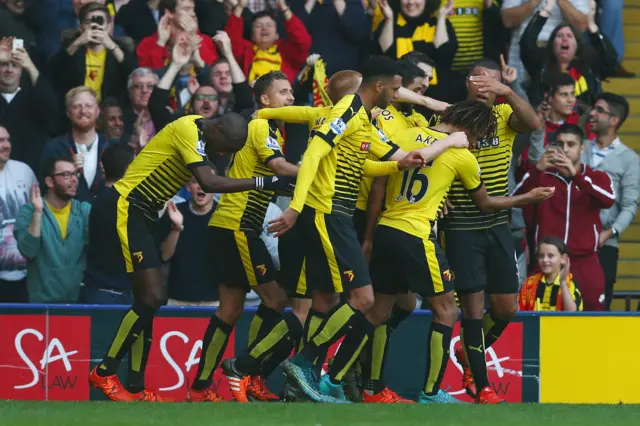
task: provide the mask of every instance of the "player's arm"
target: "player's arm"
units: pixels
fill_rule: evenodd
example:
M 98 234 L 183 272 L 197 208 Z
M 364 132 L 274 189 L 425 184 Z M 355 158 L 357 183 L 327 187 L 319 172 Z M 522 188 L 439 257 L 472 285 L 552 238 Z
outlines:
M 190 167 L 191 172 L 196 179 L 203 190 L 208 193 L 230 193 L 247 191 L 251 190 L 274 189 L 273 184 L 273 177 L 262 177 L 242 179 L 234 179 L 215 175 L 212 168 L 205 164 Z
M 417 152 L 422 158 L 425 164 L 432 161 L 450 148 L 468 148 L 468 140 L 466 136 L 463 132 L 455 132 L 447 137 L 436 141 L 425 147 L 412 151 L 413 152 Z M 397 149 L 389 158 L 389 160 L 399 161 L 400 160 L 407 156 L 407 152 L 401 149 Z
M 257 117 L 260 118 L 270 120 L 270 119 L 283 121 L 289 123 L 298 123 L 307 124 L 315 121 L 319 114 L 320 109 L 322 108 L 305 106 L 284 106 L 286 107 L 274 108 L 262 108 L 257 111 Z
M 381 177 L 378 177 L 373 181 L 368 198 L 367 204 L 365 228 L 363 237 L 362 250 L 367 258 L 369 260 L 373 242 L 374 231 L 384 204 L 384 199 L 388 180 L 388 176 Z
M 509 89 L 507 96 L 504 97 L 511 108 L 512 108 L 513 112 L 508 119 L 509 125 L 512 129 L 519 133 L 525 133 L 539 128 L 541 123 L 538 115 L 535 109 L 523 98 L 516 94 L 514 90 Z
M 298 167 L 286 161 L 276 135 L 272 135 L 268 120 L 255 120 L 250 128 L 249 135 L 247 142 L 258 155 L 260 161 L 272 170 L 276 175 L 285 176 L 296 176 L 298 172 Z
M 432 111 L 437 112 L 441 112 L 451 105 L 449 104 L 426 96 L 420 95 L 406 88 L 402 87 L 398 90 L 398 96 L 397 101 L 405 103 L 409 103 L 417 105 L 421 105 L 427 108 Z

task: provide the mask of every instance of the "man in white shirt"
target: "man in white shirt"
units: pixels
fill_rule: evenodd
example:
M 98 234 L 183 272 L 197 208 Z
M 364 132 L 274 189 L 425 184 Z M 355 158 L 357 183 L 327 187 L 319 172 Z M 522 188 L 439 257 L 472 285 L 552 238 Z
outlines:
M 36 180 L 35 174 L 27 164 L 10 159 L 12 146 L 10 134 L 5 127 L 0 126 L 0 303 L 28 303 L 28 293 L 26 281 L 26 271 L 27 261 L 19 252 L 14 234 L 14 225 L 20 209 L 24 204 L 29 203 L 30 187 Z
M 539 35 L 538 43 L 546 44 L 552 31 L 560 24 L 565 22 L 574 25 L 582 33 L 588 28 L 589 0 L 504 0 L 501 11 L 504 27 L 512 29 L 512 36 L 508 55 L 509 65 L 517 69 L 519 79 L 512 85 L 519 96 L 528 99 L 522 86 L 528 81 L 528 76 L 520 58 L 520 48 L 519 44 L 521 36 L 535 12 L 542 10 L 549 3 L 555 4 L 551 14 Z
M 65 96 L 66 114 L 71 124 L 71 130 L 66 134 L 49 141 L 46 145 L 41 156 L 41 164 L 45 164 L 50 158 L 62 155 L 72 155 L 77 169 L 81 174 L 78 184 L 76 200 L 91 202 L 95 196 L 104 186 L 104 178 L 100 162 L 101 155 L 108 142 L 103 134 L 97 133 L 96 124 L 100 111 L 97 101 L 97 95 L 91 88 L 80 86 L 70 90 Z

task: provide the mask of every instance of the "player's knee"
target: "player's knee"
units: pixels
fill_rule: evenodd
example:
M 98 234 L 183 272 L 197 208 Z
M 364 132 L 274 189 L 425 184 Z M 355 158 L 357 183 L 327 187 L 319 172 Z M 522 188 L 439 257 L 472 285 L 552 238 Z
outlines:
M 453 327 L 458 317 L 458 309 L 452 293 L 451 293 L 437 297 L 431 303 L 432 313 L 435 321 Z
M 491 311 L 493 315 L 501 320 L 506 322 L 510 322 L 516 315 L 518 306 L 517 307 L 517 303 L 507 303 L 497 306 L 492 306 Z
M 217 311 L 217 315 L 221 320 L 230 325 L 235 325 L 240 318 L 244 311 L 244 306 L 237 304 L 221 304 Z
M 143 303 L 155 309 L 157 309 L 166 304 L 168 300 L 166 291 L 163 287 L 162 289 L 157 289 L 142 295 L 142 299 Z
M 367 291 L 367 287 L 353 290 L 349 296 L 349 305 L 358 310 L 364 313 L 369 312 L 374 305 L 375 300 L 373 292 L 369 285 Z

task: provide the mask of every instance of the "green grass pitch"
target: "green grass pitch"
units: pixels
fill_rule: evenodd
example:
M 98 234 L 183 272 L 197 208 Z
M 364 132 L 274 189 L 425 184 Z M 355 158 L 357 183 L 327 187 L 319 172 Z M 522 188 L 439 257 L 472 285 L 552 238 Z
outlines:
M 174 403 L 120 403 L 98 402 L 34 402 L 0 401 L 0 426 L 110 426 L 131 425 L 190 426 L 194 425 L 253 426 L 289 425 L 293 426 L 364 425 L 479 426 L 545 426 L 549 425 L 568 426 L 581 426 L 640 425 L 640 406 L 604 405 L 566 405 L 520 404 L 492 406 L 458 405 L 383 405 L 361 404 L 346 405 L 262 403 L 250 404 L 226 403 L 200 404 Z

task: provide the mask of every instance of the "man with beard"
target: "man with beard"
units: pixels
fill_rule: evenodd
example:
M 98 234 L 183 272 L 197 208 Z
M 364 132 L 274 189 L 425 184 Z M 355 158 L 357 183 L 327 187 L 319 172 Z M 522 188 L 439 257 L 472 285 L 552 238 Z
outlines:
M 28 296 L 26 278 L 26 260 L 18 250 L 14 234 L 15 221 L 18 216 L 20 208 L 29 201 L 29 192 L 32 184 L 37 182 L 35 174 L 27 164 L 10 159 L 12 148 L 10 135 L 5 127 L 0 126 L 0 233 L 2 237 L 0 241 L 0 302 L 9 303 L 28 303 Z
M 104 178 L 100 164 L 101 155 L 108 142 L 104 134 L 98 133 L 96 129 L 96 124 L 100 111 L 97 101 L 97 96 L 93 89 L 83 86 L 79 86 L 69 91 L 65 97 L 66 113 L 71 123 L 71 130 L 66 134 L 49 141 L 42 152 L 41 159 L 42 168 L 52 158 L 63 155 L 72 155 L 76 170 L 80 172 L 76 200 L 90 202 L 104 186 Z M 40 176 L 41 180 L 47 176 Z
M 160 230 L 163 240 L 161 247 L 162 261 L 169 263 L 168 292 L 168 305 L 181 306 L 217 306 L 219 298 L 218 294 L 215 269 L 211 260 L 217 255 L 216 247 L 206 233 L 201 232 L 206 228 L 214 211 L 215 206 L 213 194 L 204 192 L 196 180 L 193 178 L 185 185 L 191 196 L 190 200 L 176 205 L 171 200 L 160 224 Z M 200 265 L 195 269 L 193 265 Z
M 27 260 L 27 280 L 30 303 L 77 303 L 83 276 L 86 265 L 86 256 L 88 243 L 88 228 L 90 205 L 74 199 L 78 187 L 79 173 L 76 169 L 73 158 L 68 154 L 48 159 L 44 164 L 42 174 L 46 188 L 46 195 L 44 200 L 36 183 L 31 185 L 30 202 L 21 208 L 14 232 L 19 250 Z

